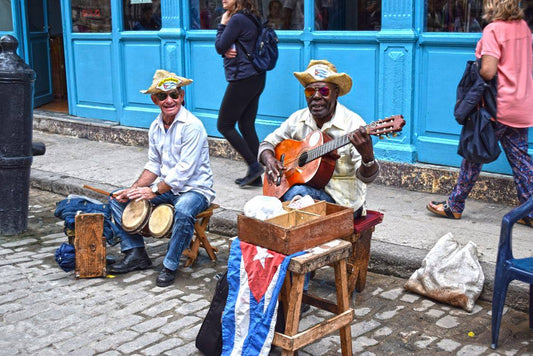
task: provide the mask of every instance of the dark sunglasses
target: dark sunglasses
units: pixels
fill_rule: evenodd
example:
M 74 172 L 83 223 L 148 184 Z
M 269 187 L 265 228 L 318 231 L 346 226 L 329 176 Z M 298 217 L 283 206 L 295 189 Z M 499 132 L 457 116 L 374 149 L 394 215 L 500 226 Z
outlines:
M 330 92 L 330 88 L 327 86 L 324 86 L 320 87 L 306 87 L 304 91 L 306 97 L 309 98 L 314 96 L 317 92 L 321 93 L 319 94 L 324 97 L 329 96 Z
M 169 96 L 174 100 L 178 99 L 180 94 L 180 93 L 179 89 L 178 91 L 173 91 L 169 93 L 164 92 L 160 92 L 154 95 L 156 95 L 156 96 L 159 101 L 163 101 L 167 99 L 167 96 Z

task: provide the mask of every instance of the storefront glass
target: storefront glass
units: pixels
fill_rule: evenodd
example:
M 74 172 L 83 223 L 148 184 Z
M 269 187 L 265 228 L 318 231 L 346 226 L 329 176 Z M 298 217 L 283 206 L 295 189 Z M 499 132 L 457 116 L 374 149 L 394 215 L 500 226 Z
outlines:
M 161 15 L 160 0 L 123 0 L 123 6 L 124 20 L 123 29 L 127 31 L 137 31 L 141 30 L 148 31 L 157 31 L 161 29 Z
M 483 12 L 483 0 L 427 0 L 426 15 L 426 24 L 425 29 L 429 32 L 481 32 L 486 23 L 482 18 Z M 525 19 L 531 29 L 533 29 L 533 0 L 522 1 L 522 7 L 525 13 Z
M 12 31 L 13 29 L 12 17 L 11 0 L 0 0 L 0 31 Z
M 110 0 L 71 0 L 71 8 L 73 32 L 88 32 L 92 33 L 107 32 L 111 32 L 111 13 Z
M 315 17 L 314 30 L 367 30 L 376 31 L 381 29 L 381 0 L 315 0 L 315 6 L 314 11 Z M 253 0 L 263 20 L 268 20 L 268 25 L 277 30 L 302 30 L 304 25 L 304 0 Z M 216 29 L 224 10 L 222 6 L 221 0 L 189 0 L 191 29 Z M 351 15 L 358 14 L 358 16 Z

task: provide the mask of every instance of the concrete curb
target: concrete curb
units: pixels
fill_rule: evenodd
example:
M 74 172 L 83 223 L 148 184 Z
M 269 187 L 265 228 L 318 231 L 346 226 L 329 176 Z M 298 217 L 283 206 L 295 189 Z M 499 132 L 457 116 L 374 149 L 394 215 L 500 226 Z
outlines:
M 369 264 L 369 271 L 376 273 L 395 276 L 408 279 L 420 266 L 428 251 L 411 247 L 398 245 L 374 240 L 371 244 L 371 256 Z M 35 169 L 31 170 L 30 187 L 66 196 L 70 194 L 84 195 L 101 201 L 105 201 L 102 195 L 83 188 L 84 184 L 91 185 L 92 182 Z M 209 231 L 226 236 L 237 236 L 237 216 L 243 212 L 220 207 L 214 214 L 210 221 Z M 506 304 L 522 311 L 527 311 L 529 306 L 529 289 L 522 284 L 511 284 L 507 293 Z M 495 265 L 491 263 L 481 263 L 485 278 L 484 287 L 480 299 L 491 301 L 493 290 Z M 121 187 L 110 185 L 98 184 L 99 188 L 110 192 Z

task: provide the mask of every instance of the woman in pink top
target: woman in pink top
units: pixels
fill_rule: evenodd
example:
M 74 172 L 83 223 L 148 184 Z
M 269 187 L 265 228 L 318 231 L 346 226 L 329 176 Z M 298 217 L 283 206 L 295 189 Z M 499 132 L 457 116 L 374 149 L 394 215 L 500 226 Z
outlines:
M 498 87 L 497 100 L 497 120 L 495 124 L 496 134 L 511 166 L 520 204 L 526 201 L 533 195 L 533 164 L 528 152 L 528 128 L 533 126 L 533 88 L 532 35 L 527 24 L 523 19 L 524 15 L 519 6 L 519 0 L 484 0 L 484 17 L 489 23 L 485 28 L 476 48 L 476 57 L 481 59 L 480 75 L 487 81 L 491 79 L 497 74 Z M 482 164 L 463 159 L 457 183 L 447 201 L 440 202 L 432 201 L 427 206 L 428 210 L 438 215 L 453 219 L 460 219 L 465 206 L 465 201 L 481 172 Z M 533 227 L 533 214 L 518 222 Z

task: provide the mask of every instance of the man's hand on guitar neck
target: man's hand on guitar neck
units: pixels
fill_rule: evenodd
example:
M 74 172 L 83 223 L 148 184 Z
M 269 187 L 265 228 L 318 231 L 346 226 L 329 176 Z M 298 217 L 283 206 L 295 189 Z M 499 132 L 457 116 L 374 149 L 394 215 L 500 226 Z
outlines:
M 272 150 L 266 149 L 261 154 L 260 161 L 265 165 L 267 178 L 270 183 L 275 184 L 278 178 L 282 176 L 284 168 L 283 164 L 275 158 L 275 154 Z
M 378 166 L 375 162 L 372 140 L 365 127 L 361 126 L 360 128 L 347 135 L 350 141 L 361 155 L 362 163 L 359 169 L 359 173 L 364 177 L 370 177 L 374 175 L 378 171 Z

